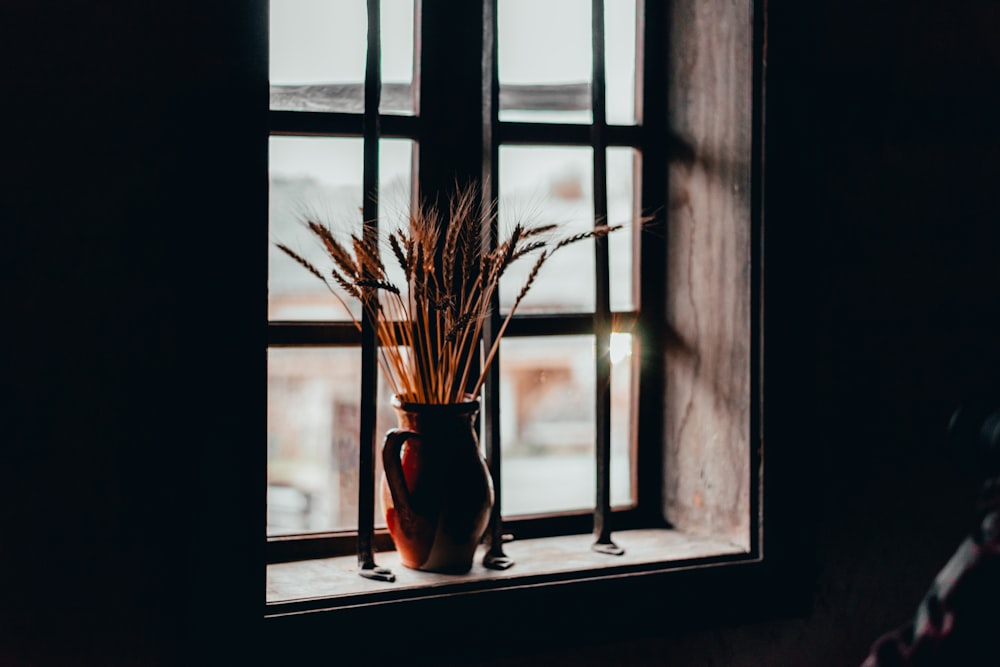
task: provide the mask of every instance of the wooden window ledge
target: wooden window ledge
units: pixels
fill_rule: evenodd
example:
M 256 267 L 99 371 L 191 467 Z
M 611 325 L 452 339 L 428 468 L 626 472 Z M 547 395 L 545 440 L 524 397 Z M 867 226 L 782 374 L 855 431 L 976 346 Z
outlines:
M 391 583 L 368 580 L 358 575 L 356 555 L 273 564 L 267 565 L 266 586 L 266 616 L 274 616 L 449 594 L 572 581 L 581 579 L 673 568 L 712 562 L 753 559 L 742 547 L 716 539 L 692 535 L 669 529 L 640 529 L 615 532 L 613 538 L 626 551 L 620 557 L 591 551 L 593 536 L 585 534 L 510 541 L 505 544 L 505 553 L 515 561 L 514 567 L 500 571 L 483 568 L 480 552 L 470 573 L 453 575 L 419 572 L 402 567 L 395 551 L 376 554 L 378 565 L 391 569 L 397 579 Z

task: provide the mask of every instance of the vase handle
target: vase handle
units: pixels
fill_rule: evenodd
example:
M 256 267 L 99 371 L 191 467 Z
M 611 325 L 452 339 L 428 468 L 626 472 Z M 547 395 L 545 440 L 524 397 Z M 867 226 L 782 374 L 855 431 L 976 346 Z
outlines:
M 400 516 L 408 524 L 412 518 L 411 497 L 402 468 L 401 455 L 401 448 L 406 439 L 419 437 L 417 433 L 398 429 L 390 429 L 386 435 L 382 449 L 383 467 L 392 499 Z

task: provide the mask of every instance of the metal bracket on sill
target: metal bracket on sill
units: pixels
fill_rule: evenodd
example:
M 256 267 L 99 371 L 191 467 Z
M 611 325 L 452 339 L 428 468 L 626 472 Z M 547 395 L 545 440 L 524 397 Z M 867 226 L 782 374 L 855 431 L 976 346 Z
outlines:
M 595 552 L 604 554 L 618 556 L 624 555 L 625 550 L 609 539 L 600 539 L 594 543 L 591 548 Z
M 482 563 L 485 568 L 495 570 L 504 570 L 508 569 L 514 565 L 515 561 L 504 553 L 502 544 L 513 541 L 513 535 L 508 533 L 502 534 L 498 544 L 495 544 L 488 530 L 483 540 L 487 545 L 487 553 L 484 555 Z
M 391 582 L 395 582 L 395 576 L 390 569 L 375 565 L 374 562 L 362 564 L 359 568 L 359 575 L 364 578 L 378 581 Z

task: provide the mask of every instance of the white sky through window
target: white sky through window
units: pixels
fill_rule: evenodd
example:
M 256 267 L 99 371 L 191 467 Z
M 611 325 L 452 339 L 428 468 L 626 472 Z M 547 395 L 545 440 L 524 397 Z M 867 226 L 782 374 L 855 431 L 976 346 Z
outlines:
M 270 4 L 270 78 L 272 84 L 305 84 L 363 82 L 366 53 L 367 10 L 365 0 L 273 0 Z M 590 52 L 591 14 L 589 0 L 500 0 L 499 30 L 508 32 L 512 40 L 501 52 L 498 64 L 502 80 L 509 83 L 588 82 L 591 77 L 591 60 L 578 55 Z M 413 25 L 413 0 L 382 0 L 382 75 L 385 82 L 409 81 L 412 77 Z M 606 0 L 607 44 L 634 42 L 635 0 Z M 608 81 L 619 79 L 635 66 L 630 54 L 617 55 L 609 48 Z M 617 96 L 609 96 L 609 106 L 613 106 Z
M 275 86 L 332 83 L 360 83 L 364 80 L 367 28 L 367 0 L 272 0 L 270 4 L 270 80 Z M 591 13 L 589 0 L 499 0 L 498 28 L 501 34 L 498 66 L 502 83 L 589 83 L 591 76 Z M 635 59 L 636 0 L 605 0 L 607 41 L 608 121 L 632 123 L 633 110 Z M 407 82 L 413 79 L 414 55 L 414 0 L 382 0 L 382 65 L 384 82 Z M 303 142 L 288 156 L 278 147 L 272 147 L 271 173 L 292 176 L 307 174 L 331 184 L 345 183 L 356 177 L 349 162 L 332 163 L 322 142 Z M 396 168 L 391 159 L 383 167 Z M 562 167 L 553 164 L 553 172 Z

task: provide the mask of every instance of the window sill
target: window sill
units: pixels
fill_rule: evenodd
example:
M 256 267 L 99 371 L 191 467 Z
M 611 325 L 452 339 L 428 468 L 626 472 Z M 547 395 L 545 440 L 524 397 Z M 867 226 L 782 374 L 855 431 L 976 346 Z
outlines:
M 460 576 L 413 571 L 400 565 L 396 552 L 378 553 L 376 559 L 380 566 L 390 568 L 397 578 L 392 584 L 361 578 L 357 572 L 357 557 L 349 556 L 272 564 L 268 565 L 266 579 L 266 616 L 275 616 L 453 594 L 567 582 L 633 573 L 656 571 L 724 561 L 756 560 L 742 548 L 727 542 L 666 529 L 641 529 L 614 532 L 614 541 L 626 551 L 619 557 L 591 551 L 592 535 L 576 535 L 517 540 L 505 544 L 505 553 L 516 562 L 510 569 L 499 571 L 482 567 L 480 552 L 471 571 Z

